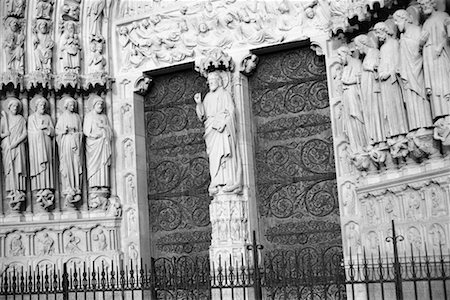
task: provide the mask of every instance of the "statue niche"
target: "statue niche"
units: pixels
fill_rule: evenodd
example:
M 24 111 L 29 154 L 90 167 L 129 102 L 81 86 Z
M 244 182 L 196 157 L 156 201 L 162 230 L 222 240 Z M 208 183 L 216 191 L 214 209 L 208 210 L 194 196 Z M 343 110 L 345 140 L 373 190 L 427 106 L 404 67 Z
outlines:
M 241 191 L 242 185 L 242 166 L 237 141 L 235 107 L 231 94 L 224 88 L 222 79 L 219 72 L 215 71 L 208 74 L 207 78 L 210 91 L 206 95 L 202 102 L 200 93 L 195 94 L 194 99 L 197 104 L 196 111 L 199 119 L 204 122 L 205 130 L 204 138 L 206 145 L 206 151 L 209 157 L 211 181 L 209 188 L 209 192 L 212 196 L 220 191 L 227 193 L 236 193 Z
M 4 188 L 7 193 L 7 196 L 11 210 L 16 211 L 20 211 L 22 208 L 22 204 L 25 200 L 27 169 L 25 142 L 27 137 L 27 133 L 26 120 L 20 113 L 22 109 L 22 104 L 17 98 L 9 98 L 7 101 L 8 109 L 8 113 L 2 111 L 1 128 L 1 135 L 0 133 L 2 154 L 3 167 L 5 178 L 5 183 Z
M 83 132 L 86 137 L 86 158 L 87 174 L 89 190 L 89 206 L 92 208 L 106 208 L 107 200 L 110 195 L 110 176 L 111 156 L 112 128 L 109 123 L 108 118 L 105 113 L 105 102 L 99 95 L 94 95 L 90 97 L 93 104 L 92 110 L 86 115 L 83 126 Z
M 64 103 L 64 111 L 58 119 L 56 126 L 56 131 L 60 162 L 60 172 L 62 189 L 62 193 L 65 197 L 66 205 L 72 207 L 81 200 L 81 176 L 83 171 L 81 158 L 82 144 L 82 123 L 81 118 L 76 111 L 77 101 L 70 97 L 66 97 L 60 100 Z

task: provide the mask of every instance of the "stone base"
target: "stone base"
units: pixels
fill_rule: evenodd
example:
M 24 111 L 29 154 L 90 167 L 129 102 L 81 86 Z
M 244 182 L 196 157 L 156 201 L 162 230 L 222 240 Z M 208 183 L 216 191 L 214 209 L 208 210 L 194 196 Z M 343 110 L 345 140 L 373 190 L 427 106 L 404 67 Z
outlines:
M 230 256 L 234 265 L 237 260 L 241 264 L 241 260 L 247 258 L 247 254 L 246 246 L 249 242 L 248 213 L 248 203 L 244 196 L 230 193 L 221 193 L 216 195 L 210 205 L 210 213 L 212 228 L 212 237 L 210 251 L 211 262 L 213 262 L 217 265 L 227 260 L 227 265 L 229 265 Z

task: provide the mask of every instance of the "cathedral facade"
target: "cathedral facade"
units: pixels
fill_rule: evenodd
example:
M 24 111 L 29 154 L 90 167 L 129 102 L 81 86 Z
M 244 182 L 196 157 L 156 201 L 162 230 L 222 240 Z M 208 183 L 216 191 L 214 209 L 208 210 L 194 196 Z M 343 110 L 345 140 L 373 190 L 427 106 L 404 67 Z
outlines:
M 345 260 L 362 253 L 391 252 L 391 220 L 395 221 L 399 233 L 405 238 L 399 247 L 404 252 L 447 249 L 450 238 L 450 17 L 445 11 L 445 3 L 433 0 L 405 1 L 346 0 L 214 1 L 9 0 L 1 2 L 0 108 L 1 112 L 0 233 L 0 272 L 13 268 L 60 267 L 64 264 L 103 263 L 176 256 L 208 256 L 212 262 L 229 255 L 236 259 L 247 256 L 253 233 L 267 254 L 292 249 L 324 260 L 343 252 Z

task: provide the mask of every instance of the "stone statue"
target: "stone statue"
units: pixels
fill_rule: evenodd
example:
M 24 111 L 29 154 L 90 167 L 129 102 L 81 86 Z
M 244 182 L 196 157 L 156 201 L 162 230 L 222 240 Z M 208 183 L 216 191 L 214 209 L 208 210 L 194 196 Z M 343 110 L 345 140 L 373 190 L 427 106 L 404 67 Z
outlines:
M 105 70 L 106 60 L 103 55 L 103 46 L 104 42 L 103 38 L 98 40 L 92 40 L 90 43 L 91 56 L 89 61 L 88 64 L 88 73 L 103 73 Z
M 21 235 L 14 235 L 12 239 L 11 240 L 9 249 L 10 251 L 10 255 L 15 256 L 23 256 L 25 253 L 25 248 L 24 248 Z
M 69 231 L 67 235 L 68 241 L 65 246 L 65 251 L 68 253 L 76 253 L 81 251 L 81 250 L 78 245 L 79 244 L 81 240 L 77 237 L 74 235 L 72 231 Z
M 44 233 L 42 239 L 38 239 L 41 245 L 41 251 L 40 251 L 42 255 L 52 255 L 54 252 L 55 251 L 54 246 L 54 240 L 47 234 L 49 233 Z
M 103 231 L 103 230 L 100 229 L 97 233 L 93 235 L 93 241 L 97 242 L 96 243 L 96 251 L 105 251 L 107 248 L 106 236 L 105 235 Z
M 385 134 L 388 139 L 400 135 L 408 133 L 408 126 L 400 82 L 397 73 L 399 62 L 399 43 L 394 37 L 394 31 L 384 22 L 379 22 L 374 26 L 375 34 L 382 44 L 380 48 L 380 62 L 378 70 L 379 74 L 382 100 L 384 109 L 383 114 L 383 122 L 385 125 Z
M 430 104 L 425 94 L 425 87 L 423 69 L 423 65 L 421 37 L 421 28 L 417 25 L 413 24 L 413 20 L 410 14 L 405 10 L 397 10 L 394 14 L 394 21 L 401 33 L 400 42 L 400 64 L 399 66 L 400 74 L 403 84 L 403 92 L 408 120 L 410 130 L 429 127 L 432 125 Z
M 107 6 L 106 0 L 94 0 L 88 8 L 87 14 L 89 25 L 89 31 L 91 36 L 98 37 L 102 37 L 102 31 L 103 17 L 108 15 L 107 14 Z
M 76 111 L 76 100 L 70 97 L 66 97 L 64 100 L 64 111 L 58 119 L 56 126 L 56 131 L 60 163 L 60 171 L 62 190 L 62 194 L 65 195 L 66 204 L 70 206 L 81 200 L 81 176 L 83 171 L 81 158 L 82 144 L 82 122 L 80 117 Z
M 224 192 L 240 192 L 242 185 L 242 167 L 239 150 L 237 145 L 235 107 L 231 94 L 224 88 L 220 74 L 216 71 L 208 74 L 208 83 L 210 91 L 207 93 L 202 103 L 200 93 L 195 94 L 194 99 L 197 104 L 196 111 L 199 119 L 204 122 L 205 130 L 204 136 L 206 145 L 206 151 L 209 157 L 211 181 L 208 192 L 212 195 L 218 193 L 220 188 Z
M 24 73 L 24 47 L 25 37 L 22 32 L 19 20 L 13 17 L 8 17 L 5 21 L 6 32 L 3 45 L 6 55 L 6 63 L 9 70 L 15 72 L 22 74 Z
M 436 7 L 437 3 L 435 0 L 418 0 L 419 3 L 425 15 L 428 16 L 423 25 L 422 32 L 423 32 L 422 39 L 425 43 L 423 50 L 424 72 L 426 93 L 430 96 L 431 103 L 432 115 L 434 120 L 441 117 L 445 117 L 449 118 L 450 112 L 450 82 L 449 78 L 450 70 L 450 46 L 448 42 L 450 32 L 449 28 L 450 22 L 450 17 L 446 12 L 437 11 Z
M 109 192 L 110 184 L 111 147 L 112 137 L 112 130 L 105 112 L 105 101 L 99 96 L 95 95 L 93 98 L 93 108 L 85 117 L 83 128 L 83 132 L 86 137 L 86 160 L 88 184 L 90 189 L 94 188 Z
M 380 94 L 380 84 L 377 71 L 379 63 L 379 52 L 376 41 L 368 35 L 360 35 L 355 38 L 354 41 L 356 47 L 361 53 L 365 55 L 362 66 L 361 83 L 361 90 L 362 106 L 364 110 L 364 116 L 367 133 L 368 143 L 373 145 L 386 140 L 384 132 L 384 124 L 382 119 L 383 105 Z
M 51 20 L 51 16 L 52 14 L 54 1 L 52 0 L 39 0 L 36 6 L 36 18 L 39 19 Z
M 343 92 L 342 96 L 343 100 L 343 104 L 344 132 L 348 138 L 351 150 L 355 153 L 362 152 L 363 147 L 367 145 L 367 141 L 363 115 L 360 88 L 360 78 L 362 70 L 362 65 L 359 59 L 352 56 L 352 51 L 346 46 L 342 46 L 338 49 L 337 53 L 343 67 L 342 78 Z
M 47 73 L 51 73 L 51 66 L 53 53 L 52 50 L 54 46 L 54 43 L 51 37 L 51 22 L 46 20 L 40 20 L 42 19 L 36 21 L 35 28 L 34 26 L 32 30 L 33 34 L 32 40 L 34 47 L 34 65 L 33 67 L 35 71 L 41 71 Z
M 76 31 L 76 23 L 72 21 L 66 21 L 64 25 L 63 35 L 61 36 L 60 49 L 60 58 L 62 65 L 63 70 L 67 72 L 74 72 L 78 73 L 80 68 L 80 57 L 81 47 L 79 37 Z
M 5 176 L 5 182 L 4 189 L 7 193 L 7 196 L 10 200 L 9 204 L 12 210 L 18 211 L 25 200 L 27 170 L 25 142 L 27 137 L 26 119 L 20 114 L 22 107 L 21 102 L 15 98 L 11 98 L 8 102 L 8 114 L 2 111 L 1 128 L 0 135 L 1 141 L 3 168 Z
M 6 15 L 10 16 L 14 16 L 19 18 L 23 18 L 24 16 L 25 4 L 25 0 L 6 0 L 5 9 L 6 7 Z
M 46 207 L 50 206 L 47 200 L 51 199 L 53 193 L 49 191 L 54 189 L 53 159 L 54 157 L 52 139 L 54 135 L 54 126 L 51 117 L 47 114 L 48 104 L 47 100 L 41 96 L 37 96 L 35 112 L 28 117 L 28 137 L 29 143 L 30 169 L 31 187 L 32 191 L 39 191 L 43 198 L 38 197 L 38 202 L 43 201 L 44 206 Z

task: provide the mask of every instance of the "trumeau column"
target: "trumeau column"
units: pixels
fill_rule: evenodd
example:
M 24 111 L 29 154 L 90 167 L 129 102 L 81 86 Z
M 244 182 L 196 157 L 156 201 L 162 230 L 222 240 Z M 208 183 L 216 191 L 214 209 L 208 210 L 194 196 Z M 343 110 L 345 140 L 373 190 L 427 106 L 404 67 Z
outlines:
M 243 155 L 246 146 L 243 133 L 249 125 L 243 122 L 244 113 L 241 109 L 244 105 L 244 98 L 239 88 L 239 75 L 233 72 L 235 68 L 231 57 L 219 49 L 213 49 L 196 61 L 196 70 L 207 79 L 210 91 L 205 95 L 196 94 L 194 98 L 196 105 L 197 116 L 203 123 L 205 127 L 205 140 L 209 163 L 211 181 L 208 191 L 213 198 L 210 205 L 210 215 L 212 230 L 212 237 L 210 251 L 211 262 L 217 267 L 220 262 L 240 262 L 242 258 L 246 261 L 247 255 L 246 247 L 250 235 L 248 222 L 249 210 L 248 200 L 249 190 L 248 185 L 244 185 L 243 168 L 244 164 Z M 248 173 L 248 163 L 245 169 Z

